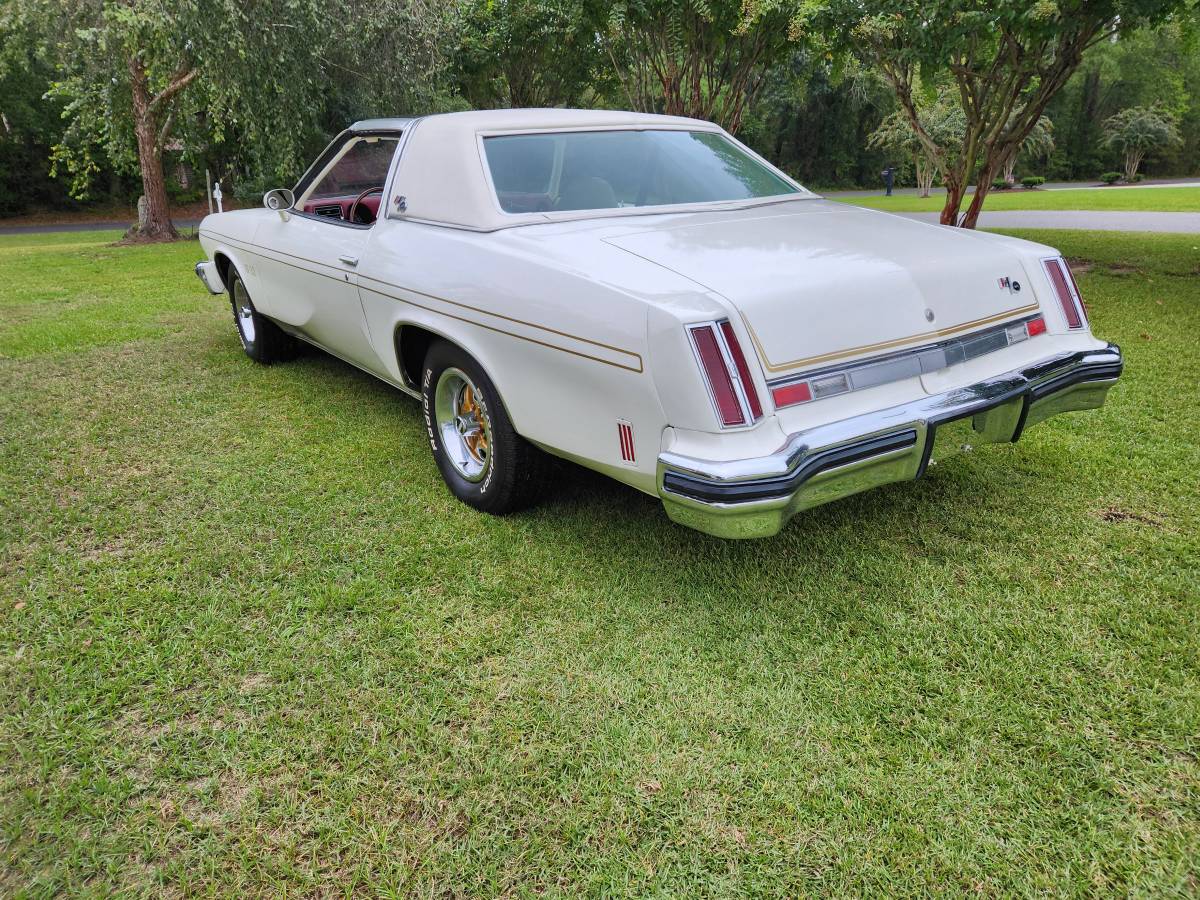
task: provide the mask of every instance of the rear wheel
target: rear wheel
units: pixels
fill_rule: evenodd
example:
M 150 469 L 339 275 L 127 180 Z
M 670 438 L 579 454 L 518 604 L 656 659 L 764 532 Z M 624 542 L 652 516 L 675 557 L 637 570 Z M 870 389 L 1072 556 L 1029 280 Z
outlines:
M 237 331 L 246 355 L 258 363 L 266 365 L 293 358 L 297 350 L 296 340 L 256 310 L 244 282 L 236 269 L 231 266 L 228 273 L 230 299 Z
M 433 455 L 446 484 L 458 499 L 479 510 L 500 515 L 525 507 L 535 499 L 542 482 L 544 467 L 544 454 L 516 433 L 494 386 L 478 364 L 461 349 L 443 340 L 430 345 L 424 361 L 421 382 L 423 408 Z

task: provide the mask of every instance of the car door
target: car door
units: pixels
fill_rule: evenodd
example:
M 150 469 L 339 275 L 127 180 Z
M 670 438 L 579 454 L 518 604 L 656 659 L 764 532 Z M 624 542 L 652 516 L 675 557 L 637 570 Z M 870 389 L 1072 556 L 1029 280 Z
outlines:
M 271 218 L 259 228 L 255 239 L 261 250 L 260 296 L 266 313 L 333 354 L 380 375 L 387 370 L 372 347 L 359 295 L 356 269 L 367 248 L 382 192 L 398 143 L 398 133 L 358 133 L 350 131 L 329 147 L 298 187 L 295 207 L 285 216 Z

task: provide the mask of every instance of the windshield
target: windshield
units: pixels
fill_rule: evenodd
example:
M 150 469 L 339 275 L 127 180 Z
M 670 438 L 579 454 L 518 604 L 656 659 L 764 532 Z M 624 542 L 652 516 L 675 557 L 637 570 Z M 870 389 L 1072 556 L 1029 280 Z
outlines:
M 485 137 L 485 155 L 501 208 L 508 213 L 591 210 L 743 200 L 801 193 L 800 191 L 719 133 L 671 130 L 610 130 Z

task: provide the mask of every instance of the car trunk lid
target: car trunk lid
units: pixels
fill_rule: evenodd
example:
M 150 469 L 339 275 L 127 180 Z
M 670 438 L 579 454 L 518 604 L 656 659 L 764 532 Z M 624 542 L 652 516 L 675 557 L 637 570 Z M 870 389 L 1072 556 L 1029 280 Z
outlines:
M 971 234 L 828 201 L 814 200 L 720 213 L 699 214 L 691 221 L 673 217 L 656 226 L 608 236 L 607 242 L 684 276 L 731 302 L 743 319 L 768 378 L 927 344 L 1028 314 L 1038 307 L 1019 257 L 1012 249 Z

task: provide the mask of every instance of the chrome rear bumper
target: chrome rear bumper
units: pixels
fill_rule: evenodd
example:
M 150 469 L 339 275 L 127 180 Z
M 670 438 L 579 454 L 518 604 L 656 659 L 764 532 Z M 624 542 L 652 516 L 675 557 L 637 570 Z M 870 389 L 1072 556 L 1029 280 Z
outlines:
M 1065 354 L 965 387 L 865 415 L 821 426 L 791 435 L 781 449 L 767 456 L 727 461 L 702 460 L 665 451 L 658 459 L 658 489 L 668 515 L 677 522 L 720 537 L 735 538 L 763 537 L 777 533 L 789 518 L 801 510 L 885 484 L 920 477 L 931 463 L 973 444 L 1015 442 L 1028 427 L 1059 413 L 1100 407 L 1124 366 L 1119 347 L 1111 344 L 1102 349 Z

